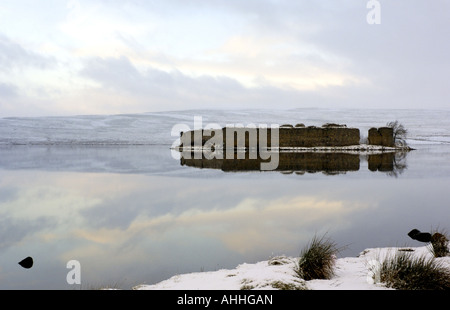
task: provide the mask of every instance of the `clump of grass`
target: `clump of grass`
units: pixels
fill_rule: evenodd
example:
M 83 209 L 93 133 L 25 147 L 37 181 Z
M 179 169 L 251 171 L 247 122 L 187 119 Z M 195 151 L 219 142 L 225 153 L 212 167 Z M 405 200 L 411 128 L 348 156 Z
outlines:
M 240 290 L 251 290 L 255 289 L 255 286 L 253 285 L 251 280 L 246 278 L 241 281 L 242 286 L 241 284 Z
M 268 264 L 272 266 L 275 265 L 280 265 L 289 264 L 291 261 L 285 256 L 278 256 L 271 258 L 268 262 Z
M 380 281 L 385 283 L 387 287 L 389 287 L 400 290 L 450 290 L 450 270 L 439 261 L 432 257 L 427 259 L 425 256 L 414 256 L 413 252 L 407 252 L 401 251 L 392 256 L 385 259 L 382 263 L 380 269 Z
M 434 257 L 444 257 L 450 254 L 449 247 L 449 239 L 444 231 L 440 231 L 436 230 L 437 231 L 432 232 L 432 236 L 430 244 L 430 250 Z
M 271 287 L 278 290 L 309 290 L 303 280 L 303 282 L 290 283 L 286 283 L 281 281 L 274 281 L 270 283 L 270 285 Z
M 309 245 L 302 250 L 296 269 L 296 272 L 299 277 L 305 280 L 322 279 L 331 279 L 335 274 L 334 270 L 336 258 L 339 251 L 335 242 L 324 236 L 320 237 L 314 236 Z
M 268 281 L 263 283 L 259 283 L 255 284 L 252 280 L 248 279 L 243 279 L 241 282 L 242 286 L 241 284 L 240 290 L 253 290 L 266 289 L 289 290 L 308 290 L 305 281 L 298 279 L 300 280 L 295 280 L 292 282 L 284 282 L 279 280 L 273 281 Z

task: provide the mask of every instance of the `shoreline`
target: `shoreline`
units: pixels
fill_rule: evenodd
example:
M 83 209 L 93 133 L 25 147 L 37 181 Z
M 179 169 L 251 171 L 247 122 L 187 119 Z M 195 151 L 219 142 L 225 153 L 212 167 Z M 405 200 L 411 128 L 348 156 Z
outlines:
M 355 257 L 336 258 L 335 265 L 336 272 L 332 278 L 326 280 L 318 279 L 306 281 L 298 277 L 294 270 L 299 257 L 283 256 L 276 256 L 264 261 L 253 263 L 243 263 L 232 269 L 222 269 L 214 271 L 195 272 L 175 275 L 167 279 L 154 284 L 141 284 L 133 287 L 132 290 L 396 290 L 383 283 L 375 281 L 372 268 L 391 255 L 402 251 L 412 253 L 416 257 L 423 257 L 427 259 L 434 259 L 450 270 L 450 256 L 442 257 L 434 257 L 431 253 L 428 245 L 417 247 L 404 246 L 404 247 L 367 248 Z
M 350 152 L 367 153 L 374 152 L 378 153 L 393 152 L 406 152 L 411 151 L 416 149 L 409 146 L 388 147 L 386 146 L 363 144 L 358 145 L 342 146 L 328 146 L 306 147 L 283 147 L 265 148 L 262 150 L 269 152 L 275 151 L 282 152 Z M 225 150 L 222 148 L 217 148 L 212 151 L 210 148 L 200 147 L 186 147 L 178 146 L 176 147 L 171 147 L 171 149 L 176 150 L 180 152 L 202 152 L 204 151 L 213 152 L 215 151 L 222 152 Z M 252 152 L 261 151 L 261 149 L 255 148 L 250 149 L 246 147 L 240 148 L 235 147 L 233 151 L 240 152 Z

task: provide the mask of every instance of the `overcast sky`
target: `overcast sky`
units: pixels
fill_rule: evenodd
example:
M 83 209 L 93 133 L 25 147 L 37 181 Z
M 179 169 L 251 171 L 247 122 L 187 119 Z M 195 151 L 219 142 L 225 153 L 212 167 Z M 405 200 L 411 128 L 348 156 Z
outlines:
M 54 0 L 1 0 L 0 5 L 0 117 L 15 116 L 136 113 L 204 108 L 210 109 L 331 107 L 342 108 L 450 108 L 450 0 L 380 0 L 380 24 L 368 24 L 367 16 L 375 12 L 373 7 L 367 7 L 369 0 L 202 0 L 127 1 L 75 0 L 68 1 Z

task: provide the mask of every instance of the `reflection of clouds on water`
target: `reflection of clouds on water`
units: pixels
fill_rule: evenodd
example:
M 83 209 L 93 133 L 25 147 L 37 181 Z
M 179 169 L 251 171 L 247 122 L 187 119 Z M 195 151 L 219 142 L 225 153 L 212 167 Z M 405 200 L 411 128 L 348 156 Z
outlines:
M 15 218 L 23 218 L 29 220 L 34 220 L 40 217 L 54 217 L 58 214 L 59 224 L 70 224 L 70 218 L 75 219 L 79 210 L 83 208 L 87 208 L 99 203 L 99 200 L 89 185 L 89 177 L 75 174 L 72 176 L 59 173 L 46 173 L 37 175 L 32 172 L 20 171 L 7 176 L 0 185 L 4 182 L 11 186 L 15 185 L 17 193 L 16 199 L 3 203 L 1 212 L 5 212 Z
M 1 176 L 0 177 L 0 203 L 2 203 L 10 201 L 16 199 L 16 198 L 18 194 L 18 189 L 13 187 L 9 186 L 3 182 Z
M 34 220 L 22 219 L 18 219 L 2 214 L 2 218 L 0 220 L 0 250 L 2 251 L 23 241 L 28 236 L 39 232 L 44 229 L 53 228 L 57 225 L 55 223 L 52 218 L 40 217 Z
M 280 252 L 306 241 L 310 236 L 310 231 L 322 227 L 339 227 L 348 225 L 347 217 L 366 206 L 347 203 L 338 200 L 334 201 L 312 197 L 297 196 L 267 200 L 243 197 L 240 203 L 209 209 L 195 207 L 200 201 L 196 200 L 194 193 L 192 201 L 185 204 L 183 211 L 170 209 L 155 216 L 150 212 L 144 212 L 135 217 L 127 227 L 106 227 L 96 228 L 89 226 L 72 232 L 78 246 L 62 254 L 65 259 L 73 257 L 90 261 L 100 269 L 107 268 L 99 263 L 115 252 L 115 263 L 131 264 L 160 261 L 165 256 L 173 256 L 175 252 L 180 257 L 189 261 L 194 254 L 184 252 L 193 245 L 203 252 L 207 249 L 210 253 L 226 251 L 240 255 L 260 253 L 269 248 L 273 251 Z M 229 190 L 216 198 L 226 201 L 226 196 L 235 193 L 231 185 Z M 175 181 L 184 183 L 181 179 Z M 193 189 L 197 185 L 191 185 Z
M 186 226 L 187 230 L 191 227 L 202 233 L 212 235 L 221 240 L 232 250 L 243 254 L 252 252 L 261 247 L 269 247 L 277 251 L 283 251 L 283 247 L 298 243 L 306 231 L 319 227 L 336 226 L 336 222 L 342 222 L 355 209 L 341 201 L 332 201 L 310 197 L 297 196 L 299 197 L 286 197 L 269 200 L 255 199 L 244 199 L 237 205 L 232 208 L 224 210 L 197 211 L 191 210 L 180 215 L 176 220 L 177 225 Z
M 180 233 L 186 238 L 199 239 L 207 237 L 226 244 L 233 251 L 244 252 L 258 247 L 261 242 L 267 246 L 271 243 L 275 246 L 280 237 L 287 243 L 299 237 L 294 234 L 301 234 L 301 230 L 331 219 L 335 220 L 346 216 L 352 209 L 341 201 L 328 201 L 324 198 L 304 197 L 283 197 L 288 189 L 280 192 L 280 187 L 254 179 L 253 186 L 247 186 L 253 182 L 242 180 L 221 182 L 204 179 L 189 183 L 183 178 L 142 176 L 138 175 L 88 174 L 47 172 L 35 177 L 33 172 L 18 171 L 8 174 L 6 182 L 13 187 L 17 186 L 18 195 L 1 204 L 1 212 L 7 217 L 9 225 L 2 225 L 11 247 L 17 241 L 39 240 L 44 243 L 64 243 L 70 239 L 70 245 L 67 244 L 59 249 L 70 249 L 71 253 L 79 245 L 91 252 L 99 251 L 96 247 L 106 246 L 112 250 L 144 243 L 148 240 L 161 242 L 165 237 Z M 219 191 L 218 186 L 226 186 L 226 190 Z

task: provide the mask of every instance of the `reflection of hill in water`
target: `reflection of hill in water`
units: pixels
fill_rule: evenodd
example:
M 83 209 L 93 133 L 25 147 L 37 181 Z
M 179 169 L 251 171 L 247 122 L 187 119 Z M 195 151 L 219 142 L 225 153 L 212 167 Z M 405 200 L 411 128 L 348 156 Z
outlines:
M 360 154 L 340 152 L 280 152 L 278 166 L 274 171 L 279 171 L 284 173 L 293 172 L 297 174 L 320 172 L 329 174 L 344 173 L 348 171 L 358 171 L 360 168 Z M 203 156 L 199 158 L 194 157 L 200 157 L 199 153 L 192 152 L 187 158 L 182 157 L 180 160 L 181 165 L 199 168 L 219 169 L 226 172 L 253 171 L 262 171 L 260 167 L 262 162 L 269 162 L 271 159 L 263 160 L 258 155 L 256 159 L 250 159 L 248 151 L 245 155 L 245 159 L 238 159 L 236 155 L 232 158 L 217 159 L 215 158 L 208 159 Z M 401 173 L 406 167 L 406 153 L 390 152 L 371 154 L 366 156 L 368 163 L 368 167 L 370 171 L 392 172 L 394 174 Z

